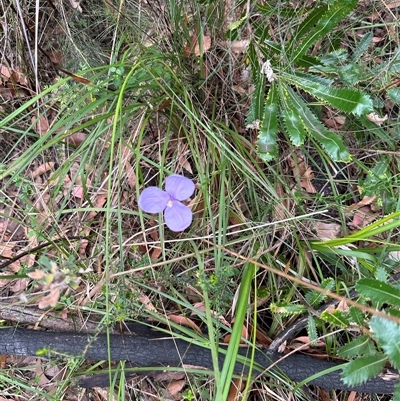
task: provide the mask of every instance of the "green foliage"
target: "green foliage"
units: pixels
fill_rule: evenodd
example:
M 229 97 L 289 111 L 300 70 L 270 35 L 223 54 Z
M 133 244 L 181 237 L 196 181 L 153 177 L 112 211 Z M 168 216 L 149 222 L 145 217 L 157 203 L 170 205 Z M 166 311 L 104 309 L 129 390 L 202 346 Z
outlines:
M 317 307 L 321 305 L 324 300 L 326 299 L 326 295 L 321 293 L 322 292 L 314 291 L 310 291 L 306 294 L 305 298 L 308 303 L 313 307 Z M 321 288 L 331 291 L 334 287 L 335 285 L 335 281 L 331 278 L 327 278 L 329 279 L 325 279 L 320 283 Z
M 397 198 L 393 192 L 393 178 L 390 171 L 390 158 L 383 156 L 373 167 L 368 170 L 367 175 L 363 180 L 359 180 L 359 185 L 362 191 L 362 196 L 377 196 L 377 204 L 382 207 L 385 214 L 393 212 L 396 208 Z
M 395 306 L 400 307 L 400 290 L 390 284 L 374 279 L 365 278 L 360 280 L 356 284 L 356 289 L 360 294 L 371 299 L 375 305 L 381 305 L 386 303 Z
M 274 313 L 279 314 L 283 316 L 288 316 L 305 313 L 307 309 L 304 305 L 300 305 L 281 302 L 277 303 L 272 303 L 270 304 L 270 308 L 273 314 Z
M 370 36 L 361 41 L 350 63 L 340 70 L 337 61 L 347 59 L 347 52 L 339 50 L 319 58 L 310 57 L 307 53 L 316 42 L 325 38 L 342 19 L 351 13 L 358 1 L 354 0 L 342 1 L 338 0 L 324 3 L 318 7 L 304 11 L 307 15 L 290 38 L 284 43 L 277 43 L 266 37 L 265 31 L 260 29 L 256 31 L 257 46 L 267 61 L 261 67 L 258 55 L 253 44 L 249 48 L 249 57 L 255 89 L 247 121 L 250 127 L 257 128 L 259 123 L 259 133 L 257 143 L 258 154 L 263 161 L 268 162 L 278 158 L 278 133 L 282 131 L 295 146 L 302 146 L 307 138 L 318 142 L 332 160 L 346 162 L 350 160 L 350 155 L 341 137 L 328 129 L 322 124 L 312 108 L 304 99 L 304 94 L 308 94 L 322 104 L 336 109 L 344 113 L 356 116 L 363 116 L 373 111 L 373 103 L 371 97 L 363 91 L 345 86 L 353 85 L 361 79 L 360 70 L 357 66 L 357 62 L 372 40 Z M 274 9 L 270 6 L 258 6 L 260 12 L 266 15 L 273 15 Z M 342 82 L 320 75 L 330 73 L 338 75 Z M 278 10 L 290 18 L 290 11 L 285 8 Z M 265 80 L 269 81 L 269 90 L 265 98 Z M 295 68 L 294 72 L 287 72 L 287 66 Z M 266 99 L 263 110 L 261 110 L 262 99 Z
M 382 353 L 378 355 L 368 356 L 361 356 L 356 359 L 345 366 L 342 377 L 344 382 L 348 385 L 353 385 L 360 384 L 365 382 L 369 379 L 379 374 L 382 370 L 384 366 L 387 359 Z
M 394 283 L 387 282 L 392 270 L 390 263 L 380 262 L 378 257 L 374 257 L 373 254 L 386 254 L 390 250 L 397 251 L 400 246 L 382 240 L 382 247 L 378 246 L 380 241 L 375 238 L 383 233 L 389 233 L 400 224 L 399 219 L 399 211 L 379 220 L 360 230 L 346 237 L 320 242 L 312 243 L 311 247 L 323 253 L 341 254 L 356 259 L 360 266 L 366 266 L 368 261 L 372 262 L 369 268 L 362 271 L 367 276 L 356 281 L 355 289 L 359 295 L 359 302 L 370 305 L 375 309 L 382 311 L 391 318 L 400 317 L 400 288 Z M 323 311 L 320 318 L 332 325 L 344 328 L 349 327 L 350 323 L 360 325 L 363 334 L 353 339 L 339 349 L 338 353 L 340 357 L 352 359 L 343 369 L 342 378 L 347 385 L 358 385 L 379 374 L 388 360 L 397 370 L 400 366 L 400 327 L 398 323 L 381 316 L 372 316 L 366 313 L 360 308 L 351 305 L 348 312 L 336 310 L 332 312 Z M 371 177 L 382 174 L 386 171 L 387 165 L 382 162 L 374 171 Z M 357 248 L 355 238 L 362 243 L 369 241 L 376 246 L 367 248 Z M 396 396 L 400 398 L 400 389 L 396 389 Z M 352 244 L 351 248 L 347 247 Z

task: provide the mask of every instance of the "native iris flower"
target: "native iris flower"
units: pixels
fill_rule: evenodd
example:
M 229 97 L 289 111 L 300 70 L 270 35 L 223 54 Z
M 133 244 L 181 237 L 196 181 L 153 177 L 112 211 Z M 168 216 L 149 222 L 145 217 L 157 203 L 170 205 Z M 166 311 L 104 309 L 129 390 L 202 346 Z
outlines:
M 190 208 L 180 202 L 187 199 L 193 194 L 195 187 L 194 182 L 183 176 L 176 174 L 172 174 L 166 178 L 164 191 L 157 187 L 149 187 L 143 190 L 139 197 L 138 203 L 140 208 L 147 213 L 159 213 L 164 211 L 164 216 L 165 222 L 168 228 L 175 232 L 183 231 L 191 224 L 193 216 L 192 212 Z

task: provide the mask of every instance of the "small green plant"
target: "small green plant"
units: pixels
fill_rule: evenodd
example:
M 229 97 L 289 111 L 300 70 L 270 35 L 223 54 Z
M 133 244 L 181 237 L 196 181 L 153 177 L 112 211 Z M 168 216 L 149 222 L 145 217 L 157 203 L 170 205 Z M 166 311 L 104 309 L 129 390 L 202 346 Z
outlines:
M 335 327 L 346 328 L 351 324 L 355 324 L 361 327 L 363 334 L 353 339 L 339 349 L 339 356 L 352 359 L 345 367 L 342 374 L 343 381 L 350 386 L 361 384 L 382 372 L 385 364 L 389 361 L 396 369 L 400 369 L 400 353 L 398 345 L 400 341 L 400 290 L 398 285 L 389 282 L 388 278 L 393 269 L 391 263 L 380 262 L 379 254 L 385 254 L 389 251 L 398 252 L 399 246 L 388 241 L 377 240 L 377 235 L 385 232 L 389 233 L 400 225 L 400 213 L 396 212 L 379 220 L 347 237 L 321 242 L 315 242 L 311 244 L 312 249 L 319 251 L 322 255 L 328 253 L 350 257 L 357 261 L 360 270 L 365 277 L 358 280 L 355 285 L 358 296 L 358 302 L 364 305 L 371 305 L 373 309 L 384 313 L 388 317 L 373 315 L 353 306 L 346 311 L 338 310 L 323 312 L 319 317 L 324 321 Z M 354 246 L 355 242 L 364 243 L 369 240 L 372 246 L 364 248 Z M 400 386 L 397 386 L 394 400 L 400 400 Z M 351 248 L 347 247 L 348 244 L 353 244 Z
M 278 157 L 278 133 L 283 132 L 294 146 L 301 146 L 308 139 L 323 148 L 330 158 L 336 161 L 350 161 L 350 155 L 341 137 L 325 127 L 310 104 L 301 94 L 306 94 L 319 104 L 325 105 L 345 113 L 360 117 L 373 112 L 373 102 L 371 97 L 362 90 L 355 89 L 353 85 L 361 77 L 352 77 L 351 72 L 336 68 L 335 72 L 339 79 L 330 78 L 326 72 L 327 63 L 331 71 L 335 69 L 329 62 L 343 54 L 334 49 L 330 56 L 314 57 L 307 53 L 316 42 L 324 39 L 342 19 L 351 13 L 357 4 L 357 0 L 323 2 L 319 7 L 304 10 L 305 17 L 291 37 L 282 43 L 274 42 L 260 25 L 255 32 L 256 41 L 249 46 L 249 55 L 255 87 L 252 103 L 247 119 L 250 127 L 259 129 L 257 144 L 258 154 L 264 161 L 268 162 Z M 276 11 L 273 6 L 258 5 L 260 12 L 270 18 Z M 282 16 L 294 16 L 288 7 L 279 10 Z M 265 99 L 265 87 L 269 83 L 268 93 Z M 260 59 L 260 53 L 266 60 L 263 64 Z M 357 70 L 355 63 L 351 63 L 352 70 Z M 362 45 L 360 53 L 366 46 Z

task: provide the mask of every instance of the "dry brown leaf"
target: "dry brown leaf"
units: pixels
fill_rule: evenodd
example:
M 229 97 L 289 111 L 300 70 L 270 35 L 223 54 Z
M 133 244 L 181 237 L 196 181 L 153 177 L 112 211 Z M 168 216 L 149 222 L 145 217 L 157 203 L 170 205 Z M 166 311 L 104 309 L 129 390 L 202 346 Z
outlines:
M 193 174 L 193 172 L 190 164 L 188 160 L 189 155 L 190 157 L 190 152 L 189 145 L 181 140 L 179 140 L 177 146 L 177 152 L 179 156 L 178 155 L 177 165 L 178 169 L 182 168 L 189 172 L 191 174 Z
M 157 312 L 157 310 L 148 296 L 143 293 L 138 289 L 135 290 L 140 293 L 139 300 L 142 303 L 146 309 L 150 311 Z
M 136 187 L 136 176 L 135 171 L 131 164 L 130 164 L 129 160 L 132 156 L 132 152 L 127 146 L 123 146 L 122 149 L 122 159 L 125 169 L 128 184 L 132 189 Z
M 346 119 L 346 117 L 341 115 L 335 116 L 331 114 L 333 113 L 328 113 L 330 114 L 329 117 L 325 118 L 323 118 L 323 121 L 328 128 L 331 128 L 337 130 L 341 129 L 345 123 Z
M 310 166 L 307 169 L 301 177 L 300 180 L 300 185 L 307 193 L 314 194 L 318 192 L 316 190 L 312 183 L 312 179 L 314 178 L 314 174 Z
M 201 331 L 198 325 L 190 319 L 184 316 L 172 314 L 170 315 L 168 315 L 168 319 L 182 326 L 185 326 L 190 327 L 197 331 L 197 332 L 201 333 Z
M 61 291 L 59 287 L 57 286 L 53 286 L 55 287 L 51 288 L 50 293 L 46 296 L 40 299 L 38 306 L 41 310 L 47 307 L 55 307 L 60 297 Z
M 1 256 L 8 259 L 13 257 L 14 253 L 13 249 L 14 245 L 12 244 L 0 244 L 0 256 Z M 5 225 L 0 223 L 0 228 L 1 226 L 0 232 L 3 232 L 4 226 Z M 3 221 L 2 223 L 4 223 Z
M 292 340 L 291 345 L 291 346 L 295 348 L 300 348 L 301 346 L 301 350 L 306 350 L 310 349 L 311 345 L 311 341 L 309 337 L 307 336 L 299 336 Z M 317 340 L 317 344 L 312 346 L 312 348 L 318 347 L 323 348 L 325 348 L 325 343 L 321 340 Z M 301 344 L 296 344 L 296 343 L 300 343 Z
M 348 312 L 350 308 L 349 307 L 346 301 L 347 300 L 341 300 L 338 305 L 337 308 L 337 310 L 344 312 Z
M 202 48 L 200 47 L 200 43 L 198 39 L 198 34 L 194 34 L 190 36 L 191 44 L 187 44 L 183 52 L 183 54 L 187 57 L 193 54 L 197 56 L 202 56 L 206 51 L 210 49 L 211 45 L 211 37 L 206 35 L 203 36 L 202 44 Z
M 238 54 L 244 53 L 246 52 L 250 42 L 249 40 L 237 40 L 239 41 L 235 41 L 231 42 L 231 44 L 228 43 L 228 47 L 233 53 Z
M 103 207 L 107 200 L 107 191 L 105 190 L 99 190 L 97 194 L 95 194 L 94 198 L 93 203 L 96 208 L 100 208 Z M 93 219 L 98 213 L 97 211 L 91 211 L 88 215 L 86 219 L 86 221 L 89 221 Z
M 174 397 L 178 395 L 179 393 L 184 387 L 186 383 L 186 380 L 177 380 L 170 382 L 167 386 L 167 391 L 168 391 L 170 395 Z
M 316 232 L 317 237 L 321 240 L 325 240 L 332 239 L 341 238 L 343 234 L 342 233 L 342 228 L 340 224 L 334 223 L 326 223 L 318 221 L 316 222 L 315 223 L 314 228 Z
M 87 136 L 88 135 L 82 132 L 77 132 L 73 134 L 69 136 L 68 136 L 66 140 L 68 144 L 69 144 L 76 147 L 80 146 L 85 140 Z
M 20 278 L 22 279 L 17 279 L 14 284 L 10 287 L 10 291 L 14 293 L 18 293 L 26 290 L 28 283 L 28 281 L 24 279 Z
M 369 204 L 358 209 L 354 214 L 352 222 L 353 226 L 357 228 L 363 228 L 365 227 L 374 221 L 379 215 L 379 213 L 375 213 Z
M 17 83 L 24 86 L 29 86 L 29 82 L 27 76 L 24 74 L 16 70 L 12 72 L 11 77 L 14 83 Z
M 80 13 L 84 12 L 83 11 L 81 7 L 79 2 L 74 0 L 70 0 L 70 3 L 73 9 L 77 10 Z
M 356 203 L 349 206 L 345 209 L 345 213 L 349 213 L 356 209 L 360 208 L 364 206 L 374 204 L 377 199 L 377 195 L 373 195 L 372 197 L 364 196 L 362 200 Z
M 194 52 L 196 56 L 202 56 L 204 53 L 205 52 L 209 50 L 211 46 L 211 37 L 206 35 L 202 37 L 204 38 L 203 39 L 202 48 L 200 48 L 200 43 L 196 43 L 196 45 L 194 49 Z
M 36 127 L 35 129 L 37 133 L 41 136 L 43 136 L 48 132 L 49 128 L 49 123 L 46 117 L 45 116 L 41 116 L 38 120 L 37 118 L 33 116 L 32 118 L 32 122 L 35 126 Z
M 84 199 L 84 190 L 82 186 L 80 185 L 75 185 L 72 190 L 71 192 L 72 196 L 73 196 L 79 199 Z
M 55 164 L 55 162 L 48 162 L 43 164 L 42 164 L 35 169 L 31 174 L 32 178 L 34 178 L 47 172 L 52 170 L 54 168 Z
M 40 280 L 44 278 L 46 275 L 46 273 L 45 272 L 41 270 L 35 269 L 35 271 L 28 273 L 27 272 L 27 276 L 31 278 L 32 279 Z
M 312 183 L 312 179 L 314 178 L 314 174 L 312 170 L 309 166 L 304 156 L 300 152 L 296 152 L 293 156 L 293 159 L 289 157 L 289 164 L 292 170 L 292 173 L 296 180 L 299 180 L 301 187 L 309 193 L 315 193 L 317 192 L 315 188 Z
M 4 66 L 5 65 L 0 65 L 0 74 L 4 76 L 5 78 L 9 79 L 11 78 L 11 74 L 12 74 L 8 67 Z
M 367 119 L 372 122 L 379 126 L 380 126 L 388 119 L 388 115 L 387 114 L 383 117 L 380 117 L 377 113 L 373 112 L 371 113 L 366 115 Z
M 215 318 L 219 319 L 222 323 L 228 327 L 231 327 L 231 325 L 222 315 L 218 316 L 216 312 L 212 310 L 210 312 L 212 317 Z M 201 301 L 196 303 L 192 306 L 196 309 L 202 312 L 205 312 L 206 310 L 203 302 Z M 193 316 L 197 314 L 193 311 L 192 313 L 191 311 L 191 316 Z
M 230 387 L 227 399 L 227 401 L 238 401 L 242 399 L 241 394 L 246 384 L 246 381 L 242 379 L 234 378 L 233 377 Z
M 1 279 L 1 276 L 4 275 L 10 275 L 10 273 L 6 272 L 0 272 L 0 288 L 4 287 L 10 283 L 10 279 Z
M 162 252 L 162 249 L 159 247 L 155 247 L 151 253 L 151 255 L 150 256 L 153 261 L 157 261 L 160 256 Z

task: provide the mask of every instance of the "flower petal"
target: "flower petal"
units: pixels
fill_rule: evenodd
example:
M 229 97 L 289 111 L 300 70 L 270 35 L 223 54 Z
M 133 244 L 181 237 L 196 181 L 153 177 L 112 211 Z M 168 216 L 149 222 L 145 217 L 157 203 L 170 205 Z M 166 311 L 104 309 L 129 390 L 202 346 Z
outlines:
M 161 212 L 166 208 L 167 204 L 170 199 L 170 195 L 166 192 L 157 187 L 148 187 L 142 191 L 139 197 L 138 204 L 140 208 L 144 211 L 148 213 L 157 213 Z
M 193 193 L 195 189 L 195 185 L 194 185 L 193 181 L 183 176 L 175 174 L 172 174 L 166 178 L 166 191 L 170 194 L 172 198 L 180 201 L 188 199 Z
M 167 206 L 164 213 L 165 222 L 168 228 L 172 231 L 177 232 L 185 230 L 192 222 L 193 214 L 190 208 L 184 205 L 178 201 L 172 201 L 172 206 Z

